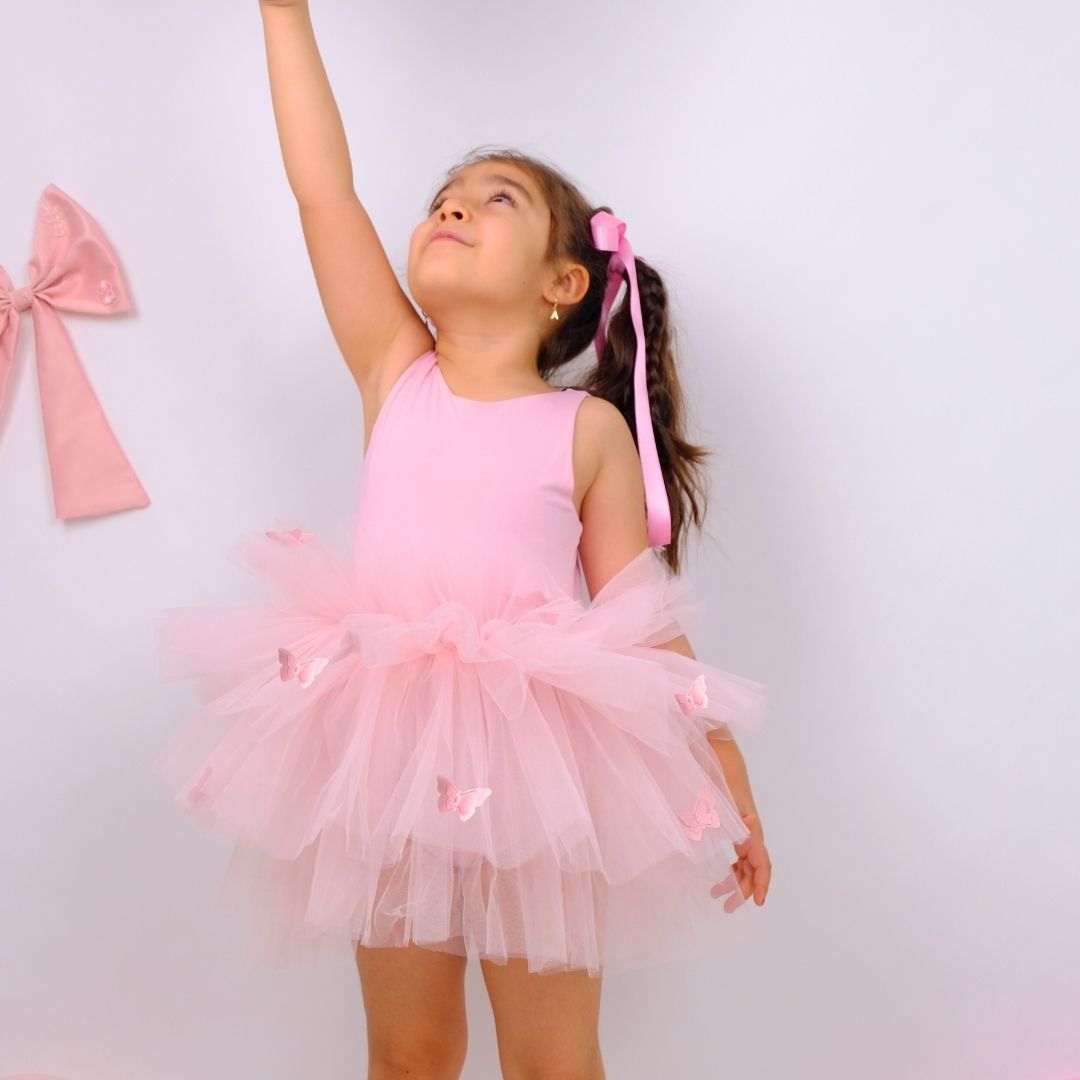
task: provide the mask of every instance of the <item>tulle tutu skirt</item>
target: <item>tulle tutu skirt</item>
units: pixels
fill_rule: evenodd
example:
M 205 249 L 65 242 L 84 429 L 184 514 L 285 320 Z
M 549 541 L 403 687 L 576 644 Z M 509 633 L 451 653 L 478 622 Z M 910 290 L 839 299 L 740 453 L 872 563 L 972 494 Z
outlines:
M 371 609 L 371 594 L 351 555 L 347 537 L 336 542 L 297 528 L 281 527 L 246 536 L 229 555 L 266 588 L 266 603 L 167 609 L 154 620 L 164 680 L 191 679 L 200 703 L 152 764 L 186 814 L 233 846 L 218 902 L 246 910 L 257 956 L 274 966 L 317 962 L 325 943 L 422 946 L 501 962 L 519 956 L 536 972 L 584 969 L 592 976 L 654 966 L 726 939 L 724 924 L 745 901 L 732 873 L 736 844 L 748 836 L 708 739 L 757 730 L 764 716 L 764 686 L 658 646 L 700 625 L 704 613 L 686 578 L 672 574 L 655 549 L 642 550 L 587 603 L 570 595 L 533 596 L 497 617 L 481 617 L 460 600 L 447 600 L 408 615 Z

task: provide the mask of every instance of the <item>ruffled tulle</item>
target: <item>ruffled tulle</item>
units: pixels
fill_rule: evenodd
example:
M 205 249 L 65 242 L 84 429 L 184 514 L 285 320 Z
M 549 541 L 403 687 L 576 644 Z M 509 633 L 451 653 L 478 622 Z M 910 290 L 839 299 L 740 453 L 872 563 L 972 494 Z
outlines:
M 530 971 L 585 969 L 594 976 L 659 964 L 725 936 L 723 923 L 744 900 L 731 872 L 735 844 L 748 836 L 708 739 L 757 730 L 764 717 L 764 685 L 658 646 L 699 625 L 704 613 L 686 578 L 672 574 L 655 549 L 642 550 L 587 603 L 567 594 L 506 591 L 516 599 L 494 617 L 479 618 L 465 601 L 444 599 L 415 616 L 373 608 L 369 583 L 340 545 L 300 529 L 280 528 L 248 536 L 231 555 L 267 588 L 268 602 L 234 607 L 169 608 L 155 620 L 163 678 L 192 680 L 201 704 L 153 764 L 187 814 L 234 845 L 219 901 L 249 912 L 258 956 L 275 966 L 316 961 L 327 941 L 383 946 L 411 943 L 500 962 L 526 957 Z

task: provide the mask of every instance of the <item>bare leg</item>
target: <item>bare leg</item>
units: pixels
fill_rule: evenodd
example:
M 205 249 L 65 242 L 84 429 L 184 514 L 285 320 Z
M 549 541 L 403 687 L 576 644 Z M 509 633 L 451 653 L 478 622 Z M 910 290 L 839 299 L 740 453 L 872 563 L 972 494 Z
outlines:
M 511 958 L 505 965 L 481 959 L 480 963 L 494 1015 L 503 1080 L 537 1080 L 556 1076 L 561 1080 L 606 1080 L 600 1049 L 598 1032 L 601 980 L 584 971 L 529 973 L 525 959 Z
M 413 1080 L 458 1080 L 464 1065 L 468 1035 L 463 981 L 468 958 L 412 944 L 377 948 L 356 945 L 356 958 L 367 1022 L 369 1080 L 396 1080 L 401 1076 Z

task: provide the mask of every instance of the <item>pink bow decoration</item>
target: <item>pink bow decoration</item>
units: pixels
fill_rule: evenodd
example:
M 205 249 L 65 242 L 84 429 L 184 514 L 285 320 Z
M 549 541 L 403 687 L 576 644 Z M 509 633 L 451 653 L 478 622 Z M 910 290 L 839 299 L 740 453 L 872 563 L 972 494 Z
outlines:
M 712 828 L 720 826 L 720 818 L 715 806 L 715 802 L 711 791 L 706 787 L 702 787 L 698 793 L 691 808 L 679 812 L 678 817 L 683 826 L 684 830 L 690 839 L 699 840 L 703 837 L 703 829 L 707 827 Z
M 462 790 L 458 788 L 450 778 L 439 774 L 437 778 L 438 800 L 438 808 L 440 812 L 456 811 L 462 820 L 466 820 L 472 816 L 476 810 L 492 793 L 492 789 L 484 787 L 476 787 Z
M 15 289 L 6 270 L 0 266 L 0 408 L 14 364 L 21 312 L 29 310 L 33 319 L 38 384 L 56 517 L 63 519 L 100 515 L 149 505 L 150 500 L 113 433 L 57 312 L 62 311 L 109 315 L 130 311 L 133 306 L 120 270 L 118 258 L 97 222 L 81 206 L 53 184 L 47 186 L 39 202 L 33 245 L 35 251 L 28 265 L 28 285 Z
M 601 209 L 591 217 L 593 242 L 597 248 L 611 252 L 608 267 L 608 279 L 595 341 L 595 352 L 599 362 L 606 337 L 608 315 L 621 285 L 623 270 L 627 273 L 631 302 L 631 313 L 637 340 L 637 350 L 633 377 L 636 439 L 644 478 L 648 541 L 651 548 L 665 545 L 671 541 L 671 518 L 670 505 L 656 446 L 647 388 L 645 338 L 634 254 L 626 233 L 626 222 Z
M 287 648 L 279 647 L 278 652 L 278 657 L 280 664 L 280 678 L 282 682 L 297 679 L 303 689 L 309 687 L 317 676 L 329 662 L 329 657 L 316 657 L 301 659 L 294 653 Z
M 683 712 L 687 716 L 691 715 L 697 708 L 705 707 L 708 703 L 705 684 L 705 677 L 702 672 L 693 680 L 686 692 L 676 692 L 674 696 Z

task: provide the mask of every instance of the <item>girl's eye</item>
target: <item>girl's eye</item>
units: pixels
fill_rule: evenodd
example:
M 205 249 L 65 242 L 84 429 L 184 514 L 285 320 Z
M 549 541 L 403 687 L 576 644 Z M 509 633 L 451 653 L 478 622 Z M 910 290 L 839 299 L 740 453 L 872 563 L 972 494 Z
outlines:
M 504 189 L 496 189 L 489 198 L 489 200 L 501 196 L 506 197 L 515 208 L 517 203 L 509 192 Z M 433 213 L 442 205 L 443 199 L 440 199 L 432 204 L 429 213 Z

